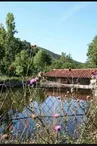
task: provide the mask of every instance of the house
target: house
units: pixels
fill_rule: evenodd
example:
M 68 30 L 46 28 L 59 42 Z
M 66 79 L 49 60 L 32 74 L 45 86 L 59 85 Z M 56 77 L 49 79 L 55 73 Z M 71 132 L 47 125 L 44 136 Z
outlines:
M 85 85 L 89 85 L 90 83 L 90 81 L 92 77 L 96 77 L 97 69 L 97 68 L 93 68 L 89 69 L 54 69 L 50 71 L 43 74 L 44 78 L 45 78 L 49 81 L 56 82 L 64 84 L 76 84 Z

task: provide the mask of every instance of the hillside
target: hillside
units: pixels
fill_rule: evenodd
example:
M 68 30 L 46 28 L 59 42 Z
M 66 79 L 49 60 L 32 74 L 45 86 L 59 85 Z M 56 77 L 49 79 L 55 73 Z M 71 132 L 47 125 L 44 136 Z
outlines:
M 55 53 L 44 48 L 37 46 L 39 50 L 40 49 L 45 50 L 51 57 L 53 59 L 60 59 L 60 57 L 61 55 Z
M 42 49 L 46 51 L 52 58 L 53 59 L 58 59 L 56 60 L 60 59 L 60 57 L 61 55 L 55 53 L 44 48 L 37 46 L 38 49 Z M 73 59 L 72 60 L 73 62 L 78 65 L 83 65 L 85 63 L 82 63 Z

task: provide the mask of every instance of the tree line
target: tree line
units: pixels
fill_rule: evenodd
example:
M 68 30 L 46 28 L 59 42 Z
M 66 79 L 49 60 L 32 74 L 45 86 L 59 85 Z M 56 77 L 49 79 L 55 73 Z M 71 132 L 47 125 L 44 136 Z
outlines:
M 70 68 L 96 68 L 97 66 L 97 36 L 93 39 L 92 43 L 89 44 L 87 54 L 87 59 L 85 63 L 80 63 L 72 59 L 71 54 L 62 53 L 59 59 L 52 58 L 48 52 L 42 49 L 39 49 L 39 47 L 35 45 L 36 46 L 31 46 L 31 43 L 26 41 L 27 40 L 22 41 L 20 38 L 16 38 L 15 35 L 15 34 L 19 32 L 16 29 L 15 19 L 13 13 L 8 13 L 6 17 L 6 29 L 2 23 L 0 25 L 0 74 L 11 76 L 23 76 L 36 75 L 38 72 L 43 71 L 45 72 L 55 68 L 57 69 Z

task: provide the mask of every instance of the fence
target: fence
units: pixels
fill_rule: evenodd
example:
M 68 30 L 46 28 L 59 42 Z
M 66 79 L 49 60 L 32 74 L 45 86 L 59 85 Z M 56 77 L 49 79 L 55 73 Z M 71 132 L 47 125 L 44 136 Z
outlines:
M 50 96 L 46 97 L 45 92 L 43 89 L 27 87 L 23 87 L 23 88 L 16 89 L 12 89 L 10 88 L 5 91 L 0 93 L 0 143 L 21 143 L 19 144 L 26 143 L 33 143 L 37 144 L 39 143 L 46 144 L 67 143 L 97 143 L 97 111 L 97 107 L 95 99 L 91 100 L 90 101 L 89 96 L 86 101 L 84 100 L 74 99 L 74 97 L 68 97 L 68 93 L 64 99 L 63 101 L 63 97 L 59 96 L 58 97 Z

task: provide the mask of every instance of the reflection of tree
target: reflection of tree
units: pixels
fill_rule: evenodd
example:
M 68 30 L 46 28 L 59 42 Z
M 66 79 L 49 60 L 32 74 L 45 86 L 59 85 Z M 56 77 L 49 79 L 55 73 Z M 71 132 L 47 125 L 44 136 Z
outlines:
M 42 89 L 36 88 L 37 89 L 33 89 L 33 92 L 34 100 L 41 104 L 42 103 L 44 102 L 45 98 L 45 97 L 44 93 Z
M 13 126 L 12 119 L 11 118 L 11 114 L 9 114 L 8 111 L 5 115 L 3 121 L 2 119 L 2 123 L 4 126 L 3 134 L 7 134 L 8 136 L 8 140 L 11 133 L 11 129 Z
M 0 115 L 2 115 L 2 125 L 4 125 L 4 129 L 3 134 L 7 134 L 8 135 L 8 139 L 9 139 L 11 135 L 11 131 L 14 131 L 9 129 L 13 127 L 12 119 L 12 115 L 13 116 L 18 112 L 22 112 L 25 106 L 28 105 L 29 105 L 30 100 L 32 97 L 32 101 L 36 101 L 41 109 L 42 112 L 42 108 L 41 106 L 45 99 L 44 93 L 42 89 L 36 89 L 31 88 L 30 90 L 27 88 L 23 89 L 14 89 L 10 91 L 10 90 L 1 94 L 3 95 L 0 98 L 1 99 L 0 102 L 2 103 L 4 103 L 0 105 Z M 6 97 L 6 101 L 5 99 L 4 97 Z M 40 120 L 42 120 L 41 118 Z
M 19 110 L 17 111 L 22 111 L 25 106 L 25 105 L 29 104 L 29 95 L 26 90 L 26 95 L 25 92 L 22 90 L 24 89 L 18 90 L 19 89 L 12 91 L 8 91 L 8 93 L 2 93 L 1 97 L 1 101 L 0 101 L 1 103 L 0 107 L 0 111 L 5 111 L 3 110 L 9 111 L 10 109 Z M 6 96 L 6 101 L 5 99 Z

